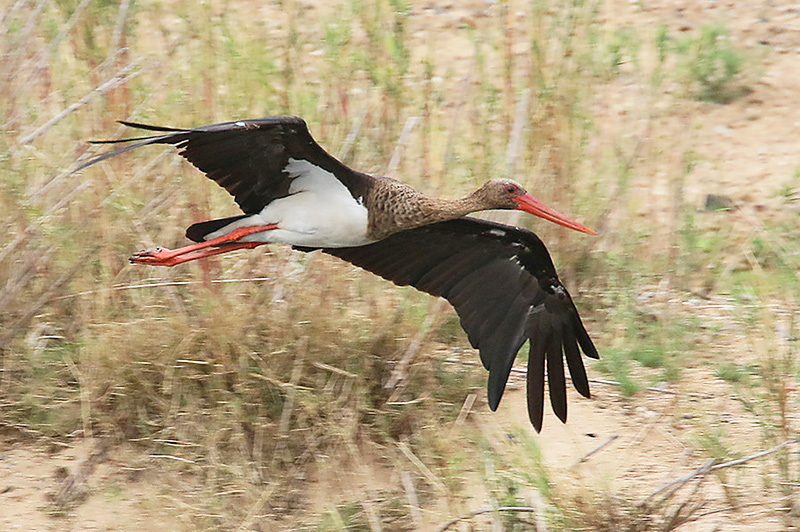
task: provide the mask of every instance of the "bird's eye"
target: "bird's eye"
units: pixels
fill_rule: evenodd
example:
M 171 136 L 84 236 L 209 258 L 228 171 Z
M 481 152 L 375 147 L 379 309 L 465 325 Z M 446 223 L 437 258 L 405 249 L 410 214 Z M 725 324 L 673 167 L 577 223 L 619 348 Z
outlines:
M 518 191 L 518 187 L 512 184 L 508 184 L 505 188 L 506 192 L 510 194 L 516 193 Z

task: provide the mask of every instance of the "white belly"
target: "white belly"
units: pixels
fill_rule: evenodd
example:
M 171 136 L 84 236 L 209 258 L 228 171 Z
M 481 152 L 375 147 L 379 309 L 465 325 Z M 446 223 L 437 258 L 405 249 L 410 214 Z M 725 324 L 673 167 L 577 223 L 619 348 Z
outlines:
M 205 237 L 209 239 L 225 234 L 239 227 L 272 224 L 278 224 L 278 229 L 256 233 L 243 238 L 243 242 L 253 241 L 286 244 L 311 247 L 345 247 L 365 245 L 376 241 L 367 237 L 368 219 L 367 209 L 351 195 L 348 189 L 330 173 L 304 160 L 290 159 L 285 171 L 295 178 L 289 188 L 289 196 L 272 201 L 258 214 L 241 219 Z
M 344 247 L 364 245 L 375 241 L 367 237 L 367 209 L 356 202 L 351 195 L 349 202 L 333 201 L 328 196 L 322 197 L 312 192 L 303 192 L 274 201 L 258 214 L 264 224 L 275 223 L 279 224 L 279 229 L 251 235 L 242 239 L 314 247 Z

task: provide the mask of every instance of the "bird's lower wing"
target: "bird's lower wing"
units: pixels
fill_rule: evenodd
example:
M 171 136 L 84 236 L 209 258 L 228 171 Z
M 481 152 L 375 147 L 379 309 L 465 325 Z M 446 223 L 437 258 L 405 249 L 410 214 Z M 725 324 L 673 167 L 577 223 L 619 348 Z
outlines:
M 569 294 L 559 281 L 547 250 L 535 234 L 522 229 L 470 218 L 462 218 L 395 234 L 383 240 L 366 246 L 347 248 L 330 248 L 322 250 L 401 285 L 409 285 L 433 295 L 444 297 L 454 306 L 472 345 L 479 350 L 483 365 L 489 370 L 488 401 L 492 411 L 498 407 L 518 350 L 529 339 L 531 344 L 527 387 L 530 420 L 538 432 L 542 424 L 545 366 L 547 371 L 551 402 L 555 413 L 564 422 L 567 417 L 566 387 L 563 366 L 565 356 L 575 389 L 589 398 L 589 385 L 580 352 L 597 359 L 597 352 L 582 323 Z

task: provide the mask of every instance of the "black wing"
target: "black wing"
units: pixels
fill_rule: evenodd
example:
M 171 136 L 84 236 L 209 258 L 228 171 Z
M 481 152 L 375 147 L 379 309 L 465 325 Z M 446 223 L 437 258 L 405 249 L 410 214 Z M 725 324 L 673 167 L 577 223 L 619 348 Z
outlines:
M 346 248 L 330 248 L 321 250 L 401 285 L 410 285 L 424 292 L 447 299 L 455 308 L 472 346 L 478 349 L 484 367 L 489 370 L 488 401 L 492 411 L 498 407 L 517 352 L 527 339 L 531 341 L 527 378 L 528 416 L 536 430 L 541 431 L 543 413 L 545 360 L 552 408 L 563 422 L 567 417 L 566 388 L 563 365 L 565 355 L 574 386 L 581 395 L 590 397 L 589 385 L 580 351 L 592 358 L 598 358 L 597 352 L 566 289 L 560 282 L 548 252 L 538 236 L 527 230 L 470 218 L 462 218 L 394 234 L 383 240 L 366 246 Z
M 331 173 L 347 187 L 355 198 L 364 196 L 372 178 L 348 168 L 318 145 L 311 136 L 304 121 L 297 117 L 268 117 L 259 119 L 235 121 L 190 129 L 178 129 L 126 122 L 120 122 L 129 127 L 158 132 L 158 135 L 119 140 L 97 142 L 106 144 L 136 142 L 98 156 L 79 167 L 78 170 L 101 161 L 139 147 L 154 144 L 170 144 L 179 147 L 181 155 L 230 193 L 246 214 L 255 214 L 274 199 L 287 196 L 292 177 L 284 171 L 290 158 L 307 161 Z

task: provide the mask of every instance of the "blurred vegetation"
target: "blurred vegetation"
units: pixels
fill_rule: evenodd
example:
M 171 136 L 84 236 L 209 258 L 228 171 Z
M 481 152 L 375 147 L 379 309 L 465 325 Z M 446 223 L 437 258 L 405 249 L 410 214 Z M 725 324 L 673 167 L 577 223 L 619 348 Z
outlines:
M 485 3 L 460 19 L 451 7 L 422 7 L 399 0 L 346 0 L 334 3 L 166 2 L 17 1 L 0 9 L 0 200 L 6 237 L 0 245 L 0 423 L 5 437 L 62 440 L 93 436 L 135 444 L 146 454 L 178 458 L 149 467 L 171 468 L 192 499 L 192 530 L 210 530 L 262 520 L 264 529 L 305 526 L 312 530 L 415 529 L 416 519 L 408 492 L 395 477 L 375 487 L 376 499 L 335 500 L 323 513 L 306 515 L 309 472 L 329 462 L 347 470 L 412 468 L 415 504 L 461 511 L 474 479 L 498 506 L 528 505 L 532 485 L 548 504 L 547 520 L 553 528 L 668 530 L 652 509 L 595 494 L 570 495 L 552 484 L 530 435 L 517 435 L 513 454 L 504 458 L 462 414 L 483 405 L 484 376 L 450 307 L 409 289 L 399 289 L 328 257 L 299 255 L 279 246 L 163 270 L 129 266 L 126 258 L 139 248 L 182 243 L 184 229 L 194 221 L 237 213 L 231 198 L 168 150 L 142 149 L 71 175 L 76 164 L 91 154 L 86 141 L 127 134 L 115 119 L 181 127 L 276 114 L 302 115 L 323 147 L 361 171 L 395 176 L 432 195 L 459 196 L 491 177 L 514 176 L 547 203 L 598 230 L 594 239 L 504 212 L 493 219 L 533 226 L 549 246 L 603 359 L 588 370 L 608 373 L 628 397 L 648 386 L 681 386 L 686 370 L 704 368 L 735 387 L 736 397 L 759 422 L 766 443 L 791 438 L 789 389 L 797 376 L 793 315 L 800 286 L 795 181 L 778 191 L 786 208 L 768 217 L 739 222 L 732 211 L 704 212 L 684 199 L 697 162 L 688 142 L 648 134 L 664 114 L 700 104 L 662 90 L 690 82 L 700 99 L 724 104 L 740 91 L 735 82 L 746 63 L 719 25 L 676 39 L 668 29 L 600 26 L 597 1 Z M 642 81 L 623 121 L 609 124 L 595 114 L 597 87 L 633 78 Z M 708 430 L 695 440 L 697 450 L 719 458 L 729 456 L 730 436 Z M 796 467 L 787 453 L 776 463 L 788 498 L 796 484 Z M 743 341 L 758 362 L 742 366 L 719 353 Z M 505 530 L 533 530 L 525 515 L 502 515 Z M 720 326 L 715 307 L 701 303 L 723 299 L 726 315 Z
M 728 103 L 735 98 L 747 93 L 747 87 L 736 82 L 745 65 L 745 55 L 732 44 L 729 31 L 721 24 L 704 25 L 699 30 L 675 40 L 675 52 L 679 58 L 679 64 L 692 91 L 701 99 L 717 103 Z

